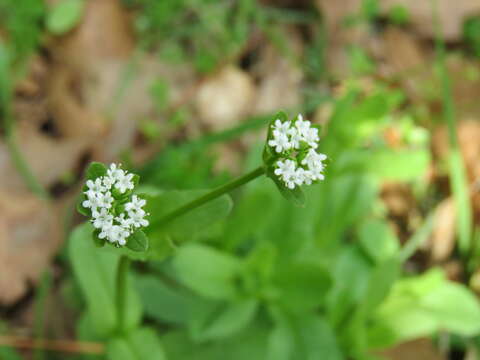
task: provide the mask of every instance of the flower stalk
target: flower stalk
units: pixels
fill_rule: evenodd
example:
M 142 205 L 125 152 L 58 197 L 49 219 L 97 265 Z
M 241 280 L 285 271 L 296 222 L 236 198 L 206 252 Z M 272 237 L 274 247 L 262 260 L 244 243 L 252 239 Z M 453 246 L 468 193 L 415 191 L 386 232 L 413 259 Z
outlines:
M 126 330 L 125 321 L 125 317 L 127 306 L 127 280 L 130 263 L 130 259 L 124 255 L 120 257 L 118 265 L 116 277 L 116 299 L 117 321 L 117 330 L 119 334 L 123 334 Z
M 265 174 L 265 168 L 261 166 L 252 171 L 217 188 L 208 193 L 181 206 L 156 221 L 152 222 L 153 226 L 163 225 L 205 204 L 251 181 L 260 176 Z

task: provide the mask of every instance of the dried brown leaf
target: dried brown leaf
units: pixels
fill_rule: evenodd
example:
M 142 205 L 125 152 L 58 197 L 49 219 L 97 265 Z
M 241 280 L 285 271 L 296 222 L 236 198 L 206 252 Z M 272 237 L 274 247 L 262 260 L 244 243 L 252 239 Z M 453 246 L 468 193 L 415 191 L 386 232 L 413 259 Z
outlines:
M 252 103 L 255 97 L 255 86 L 249 74 L 234 66 L 230 65 L 225 67 L 213 76 L 202 83 L 195 97 L 195 108 L 201 120 L 210 128 L 216 130 L 223 129 L 231 126 L 251 113 L 252 107 Z
M 41 184 L 48 187 L 54 184 L 60 178 L 67 173 L 74 170 L 79 160 L 84 153 L 90 140 L 85 139 L 59 140 L 54 139 L 28 127 L 30 126 L 23 126 L 18 129 L 17 136 L 17 141 L 19 149 L 33 173 Z M 20 192 L 27 191 L 27 186 L 17 171 L 7 147 L 4 143 L 0 142 L 0 184 L 4 190 L 15 192 Z
M 430 339 L 418 339 L 401 344 L 394 347 L 390 349 L 386 350 L 381 353 L 382 356 L 389 360 L 404 360 L 411 359 L 434 360 L 446 360 L 445 356 L 440 353 L 435 347 Z
M 9 190 L 0 189 L 0 304 L 12 304 L 27 292 L 29 282 L 35 282 L 49 263 L 61 241 L 61 225 L 58 214 L 49 204 L 28 193 L 13 193 Z
M 437 207 L 435 211 L 434 225 L 429 244 L 430 260 L 434 263 L 442 262 L 450 257 L 455 247 L 456 225 L 456 212 L 454 200 L 450 197 L 442 201 Z

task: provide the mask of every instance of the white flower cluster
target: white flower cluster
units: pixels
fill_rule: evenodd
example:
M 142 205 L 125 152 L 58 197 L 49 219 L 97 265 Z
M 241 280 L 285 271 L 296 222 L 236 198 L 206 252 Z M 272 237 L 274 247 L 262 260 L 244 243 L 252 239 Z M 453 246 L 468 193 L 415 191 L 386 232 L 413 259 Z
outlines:
M 128 190 L 133 190 L 134 186 L 133 179 L 134 175 L 123 170 L 115 164 L 111 164 L 106 175 L 93 180 L 87 180 L 86 185 L 87 189 L 84 193 L 87 199 L 82 202 L 82 206 L 91 210 L 92 218 L 91 222 L 95 228 L 100 230 L 98 237 L 101 239 L 105 239 L 114 244 L 122 246 L 126 244 L 127 239 L 133 231 L 137 228 L 148 226 L 149 222 L 144 217 L 148 214 L 141 208 L 146 204 L 145 200 L 140 198 L 136 195 L 132 195 L 128 202 L 124 206 L 124 211 L 115 215 L 114 203 L 115 199 L 112 193 L 115 189 L 119 194 L 123 194 Z
M 324 167 L 323 161 L 327 158 L 325 154 L 317 153 L 317 149 L 319 140 L 318 129 L 311 126 L 311 122 L 303 119 L 300 113 L 296 120 L 283 122 L 277 119 L 272 127 L 272 132 L 273 138 L 268 141 L 268 145 L 274 149 L 276 153 L 280 153 L 280 158 L 276 163 L 276 168 L 274 172 L 285 184 L 289 189 L 293 189 L 304 184 L 309 185 L 315 181 L 324 179 L 323 171 Z

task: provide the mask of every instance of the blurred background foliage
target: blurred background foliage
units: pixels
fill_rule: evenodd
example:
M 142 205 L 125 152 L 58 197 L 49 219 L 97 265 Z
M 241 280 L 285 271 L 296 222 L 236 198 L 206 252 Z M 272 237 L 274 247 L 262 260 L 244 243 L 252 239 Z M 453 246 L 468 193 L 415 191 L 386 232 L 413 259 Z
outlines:
M 0 0 L 0 281 L 0 359 L 206 360 L 477 359 L 480 349 L 479 195 L 478 190 L 480 143 L 479 103 L 480 5 L 476 0 L 434 0 L 425 2 L 402 0 L 297 1 L 293 0 L 25 0 L 17 2 Z M 286 202 L 270 180 L 261 178 L 232 193 L 233 203 L 225 197 L 175 223 L 167 232 L 151 227 L 154 260 L 137 262 L 129 280 L 128 334 L 115 334 L 114 274 L 119 253 L 94 248 L 88 229 L 72 209 L 81 186 L 83 170 L 89 161 L 118 161 L 141 175 L 143 191 L 159 197 L 170 207 L 260 165 L 267 123 L 280 108 L 294 115 L 299 112 L 322 126 L 321 151 L 329 156 L 325 182 L 307 189 L 307 206 L 298 208 Z M 168 206 L 151 208 L 152 216 L 161 216 Z

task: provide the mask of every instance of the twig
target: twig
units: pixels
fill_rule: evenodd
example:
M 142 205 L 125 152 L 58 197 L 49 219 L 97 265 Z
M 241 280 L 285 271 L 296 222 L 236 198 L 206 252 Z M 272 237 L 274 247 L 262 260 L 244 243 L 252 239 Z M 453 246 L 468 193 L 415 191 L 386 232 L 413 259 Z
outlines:
M 103 354 L 105 350 L 103 344 L 91 342 L 82 342 L 66 340 L 57 340 L 37 339 L 25 337 L 9 336 L 0 336 L 0 347 L 5 346 L 24 349 L 39 349 L 51 351 L 74 353 L 93 354 Z

